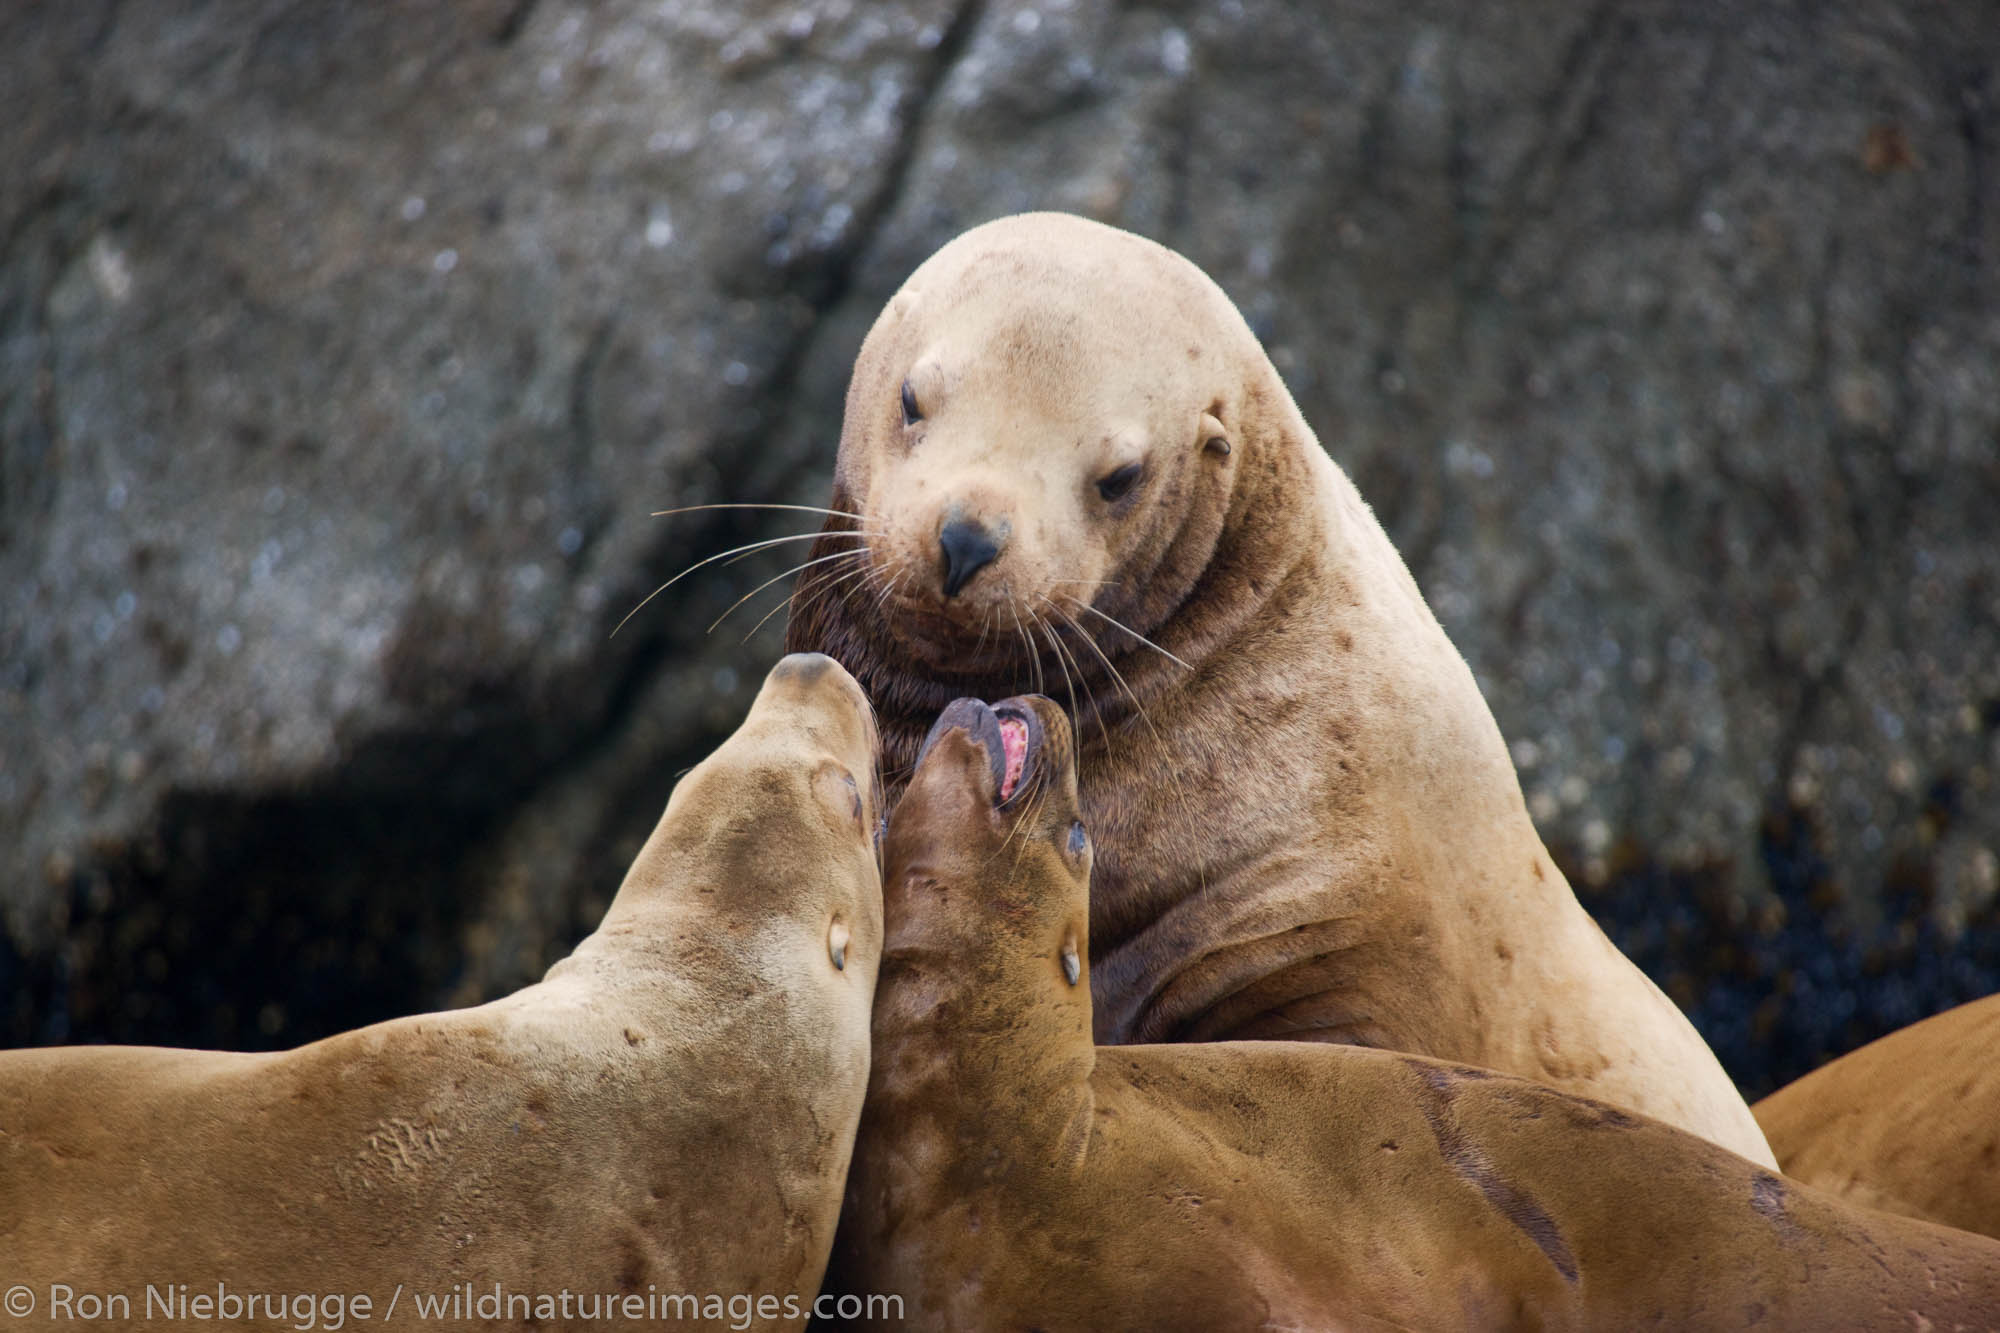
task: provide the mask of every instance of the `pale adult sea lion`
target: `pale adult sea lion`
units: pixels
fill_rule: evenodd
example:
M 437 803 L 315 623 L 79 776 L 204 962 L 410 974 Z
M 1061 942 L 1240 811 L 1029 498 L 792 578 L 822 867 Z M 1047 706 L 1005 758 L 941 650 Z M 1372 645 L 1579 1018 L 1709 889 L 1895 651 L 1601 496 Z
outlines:
M 1870 1207 L 2000 1237 L 2000 996 L 1988 996 L 1901 1029 L 1820 1068 L 1760 1101 L 1753 1109 L 1786 1174 Z
M 1063 715 L 1044 699 L 956 703 L 945 712 L 890 823 L 884 846 L 885 944 L 874 1018 L 875 1058 L 830 1277 L 848 1290 L 899 1292 L 910 1326 L 962 1330 L 1506 1329 L 1988 1329 L 2000 1322 L 2000 1243 L 1854 1206 L 1785 1179 L 1707 1141 L 1651 1119 L 1526 1080 L 1399 1053 L 1311 1043 L 1255 1041 L 1093 1048 L 1087 965 L 1089 842 L 1081 825 Z
M 877 708 L 891 792 L 907 773 L 931 719 L 954 697 L 1045 690 L 1074 709 L 1083 804 L 1098 847 L 1090 920 L 1096 1035 L 1108 1043 L 1283 1037 L 1393 1048 L 1497 1068 L 1647 1112 L 1767 1164 L 1774 1162 L 1745 1103 L 1688 1020 L 1600 931 L 1553 864 L 1528 816 L 1510 756 L 1475 683 L 1372 513 L 1314 438 L 1270 361 L 1228 298 L 1190 262 L 1157 244 L 1084 219 L 1042 213 L 994 221 L 955 239 L 913 273 L 864 340 L 849 390 L 827 525 L 796 593 L 787 646 L 829 652 L 855 673 Z
M 515 1327 L 802 1326 L 820 1286 L 866 1083 L 870 1007 L 881 941 L 873 724 L 862 692 L 831 659 L 796 655 L 774 667 L 739 731 L 681 781 L 599 928 L 539 983 L 486 1006 L 388 1021 L 282 1053 L 248 1054 L 119 1046 L 0 1052 L 0 1273 L 10 1328 L 96 1323 L 139 1328 L 182 1323 L 321 1328 L 352 1320 Z

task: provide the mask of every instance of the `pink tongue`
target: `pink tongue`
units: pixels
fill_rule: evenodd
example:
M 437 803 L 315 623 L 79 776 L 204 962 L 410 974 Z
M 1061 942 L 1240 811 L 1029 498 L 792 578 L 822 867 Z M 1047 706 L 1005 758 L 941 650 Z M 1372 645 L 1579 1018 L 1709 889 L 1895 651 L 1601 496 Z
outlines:
M 1027 744 L 1027 725 L 1017 719 L 1003 718 L 999 722 L 1005 760 L 1005 768 L 999 794 L 1002 801 L 1009 799 L 1014 791 L 1024 768 Z

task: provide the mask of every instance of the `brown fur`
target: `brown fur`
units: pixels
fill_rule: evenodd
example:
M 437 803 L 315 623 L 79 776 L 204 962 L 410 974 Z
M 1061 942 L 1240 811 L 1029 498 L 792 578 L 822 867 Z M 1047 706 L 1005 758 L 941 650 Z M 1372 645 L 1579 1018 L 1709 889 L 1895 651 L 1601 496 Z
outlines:
M 997 809 L 989 766 L 965 731 L 949 731 L 929 750 L 892 818 L 885 846 L 885 948 L 874 1019 L 875 1059 L 830 1276 L 850 1290 L 902 1293 L 911 1325 L 955 1329 L 1723 1329 L 1993 1328 L 2000 1319 L 2000 1243 L 1849 1205 L 1657 1121 L 1511 1077 L 1405 1054 L 1288 1041 L 1092 1047 L 1089 987 L 1069 985 L 1059 959 L 1087 918 L 1089 858 L 1066 851 L 1078 800 L 1056 709 L 1045 709 L 1049 741 L 1034 789 Z
M 1890 1034 L 1802 1078 L 1757 1103 L 1753 1108 L 1786 1174 L 1870 1207 L 2000 1237 L 2000 996 L 1991 996 L 1956 1008 Z
M 147 1327 L 144 1287 L 188 1285 L 192 1293 L 368 1294 L 376 1322 L 404 1283 L 394 1320 L 417 1322 L 414 1294 L 470 1283 L 474 1293 L 611 1295 L 618 1303 L 593 1320 L 515 1309 L 487 1327 L 652 1325 L 659 1317 L 626 1321 L 625 1294 L 771 1295 L 779 1317 L 754 1318 L 755 1327 L 800 1327 L 781 1301 L 807 1311 L 823 1274 L 866 1081 L 869 1013 L 880 942 L 872 720 L 854 681 L 827 658 L 790 657 L 773 670 L 741 730 L 681 782 L 600 927 L 540 983 L 480 1008 L 398 1019 L 272 1055 L 104 1046 L 0 1053 L 0 1283 L 27 1285 L 37 1309 L 8 1327 L 52 1327 L 49 1287 L 128 1295 L 130 1317 L 109 1324 Z M 844 971 L 832 966 L 828 938 L 837 922 L 847 933 Z
M 1644 1110 L 1769 1164 L 1770 1155 L 1742 1099 L 1685 1017 L 1602 936 L 1551 862 L 1527 814 L 1509 755 L 1473 680 L 1364 501 L 1321 449 L 1253 335 L 1221 291 L 1185 259 L 1148 241 L 1078 218 L 1030 214 L 971 230 L 919 268 L 871 330 L 855 366 L 835 476 L 831 518 L 813 556 L 857 553 L 809 568 L 796 595 L 788 645 L 831 653 L 854 672 L 879 710 L 890 789 L 898 787 L 931 720 L 950 699 L 1040 689 L 1071 707 L 1079 734 L 1082 802 L 1099 847 L 1091 910 L 1096 1036 L 1111 1043 L 1281 1036 L 1386 1047 L 1490 1066 Z M 955 598 L 942 596 L 938 535 L 943 521 L 968 514 L 1007 536 L 1003 553 Z M 1111 468 L 1137 458 L 1147 473 L 1128 499 L 1106 505 L 1092 488 Z M 924 419 L 906 426 L 899 387 L 908 379 Z

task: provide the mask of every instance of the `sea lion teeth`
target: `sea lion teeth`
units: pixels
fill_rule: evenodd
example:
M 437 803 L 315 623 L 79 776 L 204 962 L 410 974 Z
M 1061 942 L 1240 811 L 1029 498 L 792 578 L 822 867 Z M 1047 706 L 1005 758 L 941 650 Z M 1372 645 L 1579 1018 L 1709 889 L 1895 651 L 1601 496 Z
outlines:
M 1005 768 L 1000 787 L 1000 796 L 1003 801 L 1011 798 L 1018 784 L 1026 760 L 1028 729 L 1024 722 L 1013 718 L 1002 718 L 999 724 L 1005 759 Z

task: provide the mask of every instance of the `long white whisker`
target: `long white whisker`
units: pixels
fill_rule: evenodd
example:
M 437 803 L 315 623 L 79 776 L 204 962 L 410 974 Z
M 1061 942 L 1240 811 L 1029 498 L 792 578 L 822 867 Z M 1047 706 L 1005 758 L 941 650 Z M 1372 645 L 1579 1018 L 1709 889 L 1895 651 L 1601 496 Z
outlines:
M 972 655 L 973 660 L 977 661 L 996 617 L 994 608 L 989 605 L 982 618 L 981 630 Z
M 1102 712 L 1089 688 L 1087 674 L 1073 652 L 1062 643 L 1057 629 L 1052 623 L 1048 625 L 1051 642 L 1057 649 L 1059 658 L 1067 657 L 1069 666 L 1074 666 L 1076 678 L 1084 684 L 1085 696 L 1093 705 L 1093 717 L 1098 727 L 1108 755 L 1111 749 L 1111 743 Z M 1072 714 L 1077 717 L 1078 731 L 1081 732 L 1080 710 L 1076 707 L 1074 691 L 1072 687 Z M 1061 608 L 1044 595 L 1043 601 L 1054 611 L 1061 613 Z M 1081 745 L 1082 738 L 1080 733 L 1077 744 Z M 1067 665 L 1065 671 L 1066 677 L 1069 669 Z
M 859 570 L 847 570 L 835 578 L 829 578 L 809 589 L 802 601 L 798 595 L 798 586 L 792 586 L 792 595 L 764 615 L 765 621 L 783 606 L 794 606 L 804 608 L 834 588 L 853 581 L 857 573 L 865 577 L 880 572 L 872 560 L 864 560 Z M 752 634 L 763 624 L 761 619 L 757 626 L 751 630 Z
M 1055 650 L 1057 664 L 1063 675 L 1066 690 L 1070 703 L 1070 715 L 1077 720 L 1077 728 L 1080 732 L 1080 719 L 1074 681 L 1071 677 L 1068 665 L 1065 660 L 1064 651 L 1053 626 L 1043 618 L 1031 612 L 1032 617 L 1047 637 Z
M 1023 626 L 1019 613 L 1010 595 L 1007 602 L 1008 608 L 1013 616 L 1019 637 L 1023 640 L 1034 673 L 1035 693 L 1045 693 L 1038 648 Z
M 1081 609 L 1095 615 L 1185 669 L 1192 671 L 1192 667 L 1180 658 L 1129 627 L 1122 622 L 1104 613 L 1088 603 L 1068 594 L 1063 594 L 1075 605 Z
M 858 537 L 865 538 L 883 535 L 873 529 L 854 529 L 834 532 L 820 531 L 809 534 L 796 534 L 785 539 L 789 541 L 803 539 L 809 536 L 815 539 L 822 537 Z M 759 548 L 754 547 L 750 549 L 738 548 L 724 564 L 728 565 L 740 562 L 757 553 Z
M 1150 733 L 1169 765 L 1166 771 L 1172 781 L 1181 811 L 1192 819 L 1192 806 L 1185 785 L 1181 780 L 1177 770 L 1171 766 L 1171 749 L 1122 675 L 1091 636 L 1082 632 L 1081 626 L 1064 612 L 1065 617 L 1091 647 L 1110 672 Z
M 872 563 L 864 563 L 860 568 L 850 571 L 844 571 L 836 577 L 829 579 L 809 592 L 805 603 L 798 603 L 796 589 L 764 615 L 738 643 L 746 643 L 779 611 L 799 605 L 809 604 L 812 599 L 821 596 L 858 578 L 864 578 L 875 571 Z
M 875 607 L 876 614 L 881 614 L 905 576 L 907 569 L 899 568 L 890 579 L 884 582 L 878 592 Z
M 1125 679 L 1094 639 L 1082 630 L 1079 624 L 1065 613 L 1065 617 L 1098 657 L 1143 722 L 1164 748 L 1164 739 L 1153 725 L 1149 716 Z
M 815 513 L 865 521 L 865 516 L 848 511 L 805 505 L 769 503 L 717 503 L 688 506 L 653 512 L 649 516 L 667 516 L 695 512 L 717 510 L 776 510 Z
M 707 633 L 712 633 L 728 615 L 760 592 L 790 576 L 817 565 L 840 559 L 866 558 L 866 548 L 852 548 L 811 559 L 765 581 L 741 597 L 719 616 L 708 628 Z
M 847 536 L 866 537 L 865 533 L 834 533 L 812 532 L 783 536 L 750 543 L 706 557 L 685 568 L 647 595 L 624 616 L 608 637 L 614 636 L 636 613 L 657 596 L 688 575 L 703 567 L 732 556 L 739 556 L 790 542 L 815 539 L 821 536 Z

